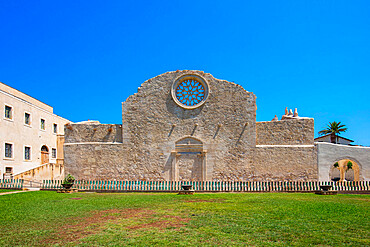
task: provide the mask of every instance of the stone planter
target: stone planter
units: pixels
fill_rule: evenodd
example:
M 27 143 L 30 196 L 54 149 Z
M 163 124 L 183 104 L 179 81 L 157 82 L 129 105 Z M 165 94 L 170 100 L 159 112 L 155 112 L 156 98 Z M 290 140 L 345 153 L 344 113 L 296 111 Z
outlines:
M 332 185 L 320 185 L 320 189 L 322 189 L 324 191 L 329 191 L 330 188 L 332 188 Z
M 181 195 L 191 195 L 195 193 L 194 189 L 193 191 L 192 189 L 192 185 L 183 185 L 181 186 L 182 188 L 181 192 L 180 190 L 178 194 Z
M 329 191 L 330 188 L 332 188 L 332 185 L 320 185 L 320 189 L 321 189 L 320 191 L 316 191 L 315 194 L 324 195 L 336 195 L 337 193 L 337 191 Z
M 181 186 L 183 190 L 187 191 L 191 190 L 192 186 L 193 185 L 183 185 Z
M 73 182 L 72 184 L 62 184 L 63 188 L 66 189 L 71 189 L 72 185 L 73 187 Z

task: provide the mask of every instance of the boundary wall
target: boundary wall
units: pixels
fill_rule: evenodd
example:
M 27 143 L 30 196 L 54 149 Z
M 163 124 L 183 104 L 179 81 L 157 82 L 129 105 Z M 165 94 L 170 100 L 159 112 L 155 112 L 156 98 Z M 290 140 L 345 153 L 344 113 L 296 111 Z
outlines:
M 369 181 L 370 179 L 370 147 L 366 147 L 354 146 L 335 144 L 320 142 L 316 142 L 315 145 L 317 148 L 317 161 L 318 165 L 319 181 L 325 181 L 330 180 L 330 171 L 335 162 L 345 159 L 353 160 L 358 164 L 360 172 L 359 176 L 360 180 Z

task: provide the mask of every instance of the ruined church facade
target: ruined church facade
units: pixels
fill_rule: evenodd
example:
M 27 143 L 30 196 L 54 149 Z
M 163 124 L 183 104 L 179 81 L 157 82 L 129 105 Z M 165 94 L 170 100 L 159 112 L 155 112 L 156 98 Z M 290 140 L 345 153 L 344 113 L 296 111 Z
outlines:
M 78 179 L 103 180 L 139 180 L 162 181 L 299 181 L 317 180 L 319 168 L 318 164 L 317 147 L 314 143 L 314 122 L 313 118 L 288 117 L 281 121 L 256 122 L 256 96 L 235 83 L 215 78 L 210 74 L 199 71 L 186 70 L 165 73 L 144 82 L 135 94 L 122 103 L 122 124 L 102 124 L 92 121 L 65 125 L 64 161 L 66 173 L 71 173 Z

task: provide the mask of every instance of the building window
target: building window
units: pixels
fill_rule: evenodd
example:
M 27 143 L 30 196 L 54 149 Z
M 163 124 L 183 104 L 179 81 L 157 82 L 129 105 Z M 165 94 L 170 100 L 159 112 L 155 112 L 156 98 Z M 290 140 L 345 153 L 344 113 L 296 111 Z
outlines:
M 5 105 L 5 118 L 10 119 L 12 119 L 12 107 L 11 107 L 7 105 Z
M 26 125 L 30 125 L 31 124 L 30 115 L 29 113 L 25 113 L 25 123 Z
M 52 148 L 52 158 L 56 158 L 56 149 L 54 148 Z
M 54 123 L 53 126 L 53 133 L 57 134 L 58 130 L 58 125 Z
M 5 169 L 5 173 L 9 173 L 8 174 L 13 172 L 13 168 L 11 167 L 6 167 Z
M 194 109 L 200 106 L 206 102 L 209 93 L 209 89 L 207 81 L 203 78 L 197 75 L 192 75 L 191 74 L 182 76 L 174 81 L 171 91 L 172 97 L 176 104 L 183 108 L 188 109 Z
M 25 147 L 24 152 L 24 159 L 26 160 L 30 160 L 31 158 L 31 147 Z
M 41 119 L 40 124 L 40 128 L 41 130 L 45 130 L 45 120 L 43 119 Z
M 5 143 L 5 157 L 8 158 L 12 158 L 13 156 L 12 147 L 13 149 L 13 144 Z

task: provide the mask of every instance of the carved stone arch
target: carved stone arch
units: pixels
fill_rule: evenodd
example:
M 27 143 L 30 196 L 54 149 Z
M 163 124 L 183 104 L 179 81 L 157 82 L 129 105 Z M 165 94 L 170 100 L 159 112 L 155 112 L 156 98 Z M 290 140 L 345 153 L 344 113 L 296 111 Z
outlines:
M 340 156 L 332 160 L 333 163 L 337 162 L 338 160 L 342 160 L 346 159 L 351 160 L 355 162 L 356 162 L 360 169 L 362 169 L 362 164 L 355 158 L 351 156 L 347 156 L 347 155 L 345 156 Z
M 203 142 L 199 139 L 195 138 L 191 136 L 186 136 L 176 141 L 175 146 L 175 151 L 178 152 L 203 152 Z
M 203 141 L 198 138 L 197 138 L 193 136 L 185 136 L 176 141 L 176 144 L 181 143 L 188 143 L 186 142 L 190 141 L 195 144 L 203 144 Z
M 363 179 L 362 176 L 362 166 L 360 162 L 357 159 L 350 156 L 339 156 L 331 161 L 329 169 L 329 180 L 333 180 L 332 179 L 335 174 L 333 173 L 337 171 L 334 169 L 338 169 L 340 172 L 340 181 L 342 181 L 346 180 L 347 171 L 349 173 L 353 173 L 352 177 L 351 177 L 350 181 L 359 181 Z M 353 166 L 351 170 L 346 170 L 344 166 L 349 162 L 347 161 L 352 161 Z M 338 161 L 339 168 L 334 168 L 334 164 L 337 163 Z

